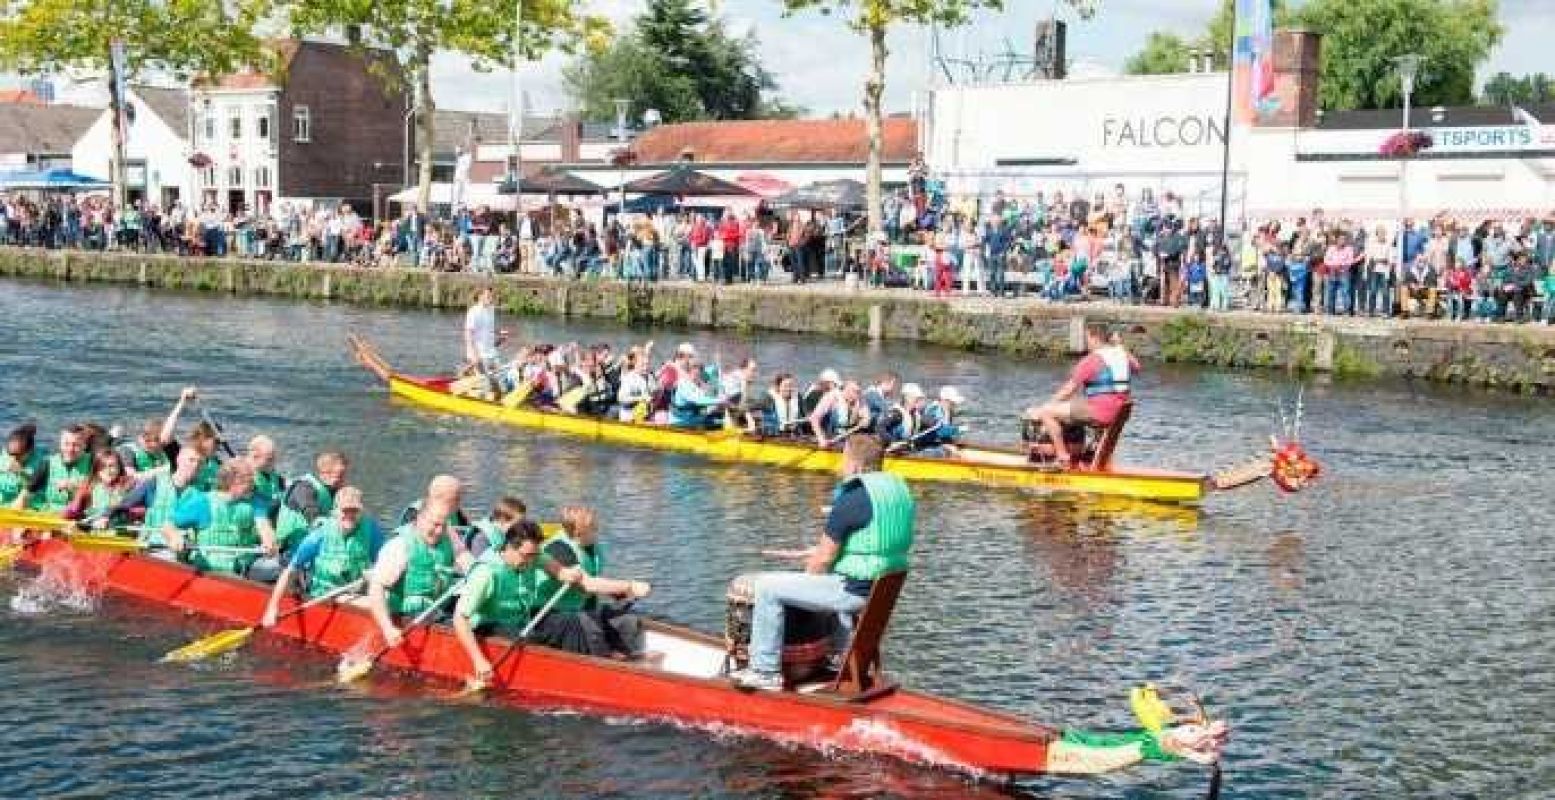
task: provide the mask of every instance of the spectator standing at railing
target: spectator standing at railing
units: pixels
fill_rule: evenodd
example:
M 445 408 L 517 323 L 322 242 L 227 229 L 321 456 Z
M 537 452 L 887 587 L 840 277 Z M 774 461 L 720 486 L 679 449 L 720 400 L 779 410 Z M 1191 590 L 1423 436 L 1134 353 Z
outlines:
M 1157 235 L 1157 264 L 1160 275 L 1160 285 L 1158 295 L 1158 302 L 1163 305 L 1175 306 L 1179 304 L 1181 292 L 1181 279 L 1183 262 L 1189 246 L 1189 240 L 1179 222 L 1168 221 L 1163 231 Z
M 1001 297 L 1005 293 L 1006 285 L 1005 276 L 1012 244 L 1011 226 L 1005 214 L 994 214 L 989 217 L 985 224 L 983 239 L 987 257 L 989 283 L 988 288 L 994 296 Z
M 1447 272 L 1443 282 L 1447 300 L 1447 320 L 1452 321 L 1457 320 L 1466 321 L 1470 319 L 1474 301 L 1474 274 L 1467 264 L 1455 263 Z
M 1367 240 L 1365 248 L 1365 257 L 1367 280 L 1366 303 L 1366 313 L 1372 316 L 1390 317 L 1392 308 L 1392 290 L 1395 254 L 1384 227 L 1379 225 Z
M 1326 314 L 1332 316 L 1345 314 L 1349 311 L 1348 304 L 1350 293 L 1350 270 L 1356 258 L 1347 233 L 1341 231 L 1331 234 L 1322 261 L 1322 273 L 1325 278 L 1324 310 Z

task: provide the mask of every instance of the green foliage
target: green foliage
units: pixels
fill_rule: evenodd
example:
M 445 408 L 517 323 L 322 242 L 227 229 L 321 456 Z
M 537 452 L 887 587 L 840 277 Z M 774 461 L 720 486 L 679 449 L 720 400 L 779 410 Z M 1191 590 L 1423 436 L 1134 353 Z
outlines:
M 1309 0 L 1297 7 L 1285 0 L 1273 0 L 1276 26 L 1296 25 L 1322 34 L 1321 106 L 1326 109 L 1377 108 L 1401 105 L 1402 94 L 1393 59 L 1409 52 L 1425 56 L 1413 99 L 1418 106 L 1462 104 L 1473 101 L 1474 72 L 1502 37 L 1495 0 Z M 1186 71 L 1188 48 L 1215 51 L 1217 65 L 1224 67 L 1232 33 L 1233 0 L 1223 0 L 1220 12 L 1208 23 L 1203 34 L 1188 41 L 1162 31 L 1152 34 L 1143 49 L 1128 61 L 1127 70 L 1138 75 Z
M 1402 105 L 1401 85 L 1393 59 L 1412 52 L 1424 57 L 1412 99 L 1417 106 L 1466 104 L 1473 102 L 1475 68 L 1485 60 L 1503 35 L 1495 0 L 1311 0 L 1300 8 L 1295 18 L 1301 24 L 1323 35 L 1320 104 L 1325 109 L 1380 108 Z
M 650 0 L 644 13 L 635 20 L 633 30 L 607 47 L 578 60 L 564 69 L 564 81 L 586 118 L 596 121 L 614 121 L 616 98 L 630 99 L 629 119 L 639 119 L 646 109 L 657 109 L 666 123 L 708 119 L 745 119 L 792 114 L 791 109 L 771 96 L 777 84 L 759 60 L 759 42 L 753 33 L 739 38 L 730 34 L 721 20 L 711 17 L 690 0 Z
M 0 3 L 0 68 L 27 73 L 107 69 L 111 41 L 124 41 L 128 78 L 153 69 L 187 77 L 192 73 L 226 73 L 255 60 L 261 52 L 252 27 L 268 10 L 263 0 L 218 3 L 207 0 L 114 0 L 110 2 L 81 3 L 74 0 L 14 0 Z
M 1549 74 L 1541 73 L 1516 77 L 1506 72 L 1500 72 L 1488 79 L 1482 90 L 1481 99 L 1484 104 L 1507 106 L 1516 105 L 1521 106 L 1555 101 L 1555 81 Z
M 1129 74 L 1140 75 L 1181 73 L 1187 71 L 1189 64 L 1189 44 L 1176 34 L 1157 31 L 1151 33 L 1143 49 L 1129 58 L 1125 65 L 1125 72 Z

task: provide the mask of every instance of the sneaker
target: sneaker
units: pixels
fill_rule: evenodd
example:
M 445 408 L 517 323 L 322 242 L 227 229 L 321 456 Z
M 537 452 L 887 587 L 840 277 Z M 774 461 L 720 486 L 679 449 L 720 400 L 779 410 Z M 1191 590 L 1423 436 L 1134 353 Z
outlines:
M 781 691 L 784 687 L 782 676 L 776 673 L 761 672 L 751 668 L 745 668 L 730 674 L 730 680 L 736 686 L 744 689 L 768 691 Z

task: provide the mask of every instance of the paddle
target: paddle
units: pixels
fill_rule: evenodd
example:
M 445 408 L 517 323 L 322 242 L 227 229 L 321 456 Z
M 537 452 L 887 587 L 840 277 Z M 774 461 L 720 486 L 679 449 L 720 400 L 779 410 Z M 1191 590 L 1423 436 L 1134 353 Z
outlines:
M 496 661 L 492 663 L 491 672 L 493 676 L 509 656 L 525 643 L 538 625 L 572 586 L 564 583 L 531 619 L 525 627 Z M 467 696 L 484 691 L 489 685 L 484 681 L 472 677 L 459 696 Z
M 0 507 L 0 528 L 20 528 L 37 531 L 69 530 L 75 528 L 75 522 L 54 513 Z
M 183 663 L 195 661 L 226 653 L 243 646 L 259 628 L 255 625 L 246 628 L 225 630 L 198 640 L 168 653 L 159 660 L 164 663 L 178 662 Z M 365 577 L 339 587 L 277 616 L 276 622 L 299 614 L 307 609 L 335 599 L 339 596 L 355 590 L 365 583 Z
M 212 417 L 206 409 L 200 398 L 196 394 L 195 399 L 196 407 L 204 422 L 215 432 L 220 446 L 229 458 L 236 458 L 236 453 L 228 442 L 222 428 Z
M 348 656 L 342 659 L 337 668 L 337 684 L 347 684 L 366 676 L 373 668 L 395 645 L 385 644 L 368 658 L 362 661 L 353 663 Z M 414 629 L 427 625 L 439 609 L 443 605 L 464 587 L 465 581 L 460 579 L 430 606 L 413 619 L 401 632 L 401 643 L 405 634 Z

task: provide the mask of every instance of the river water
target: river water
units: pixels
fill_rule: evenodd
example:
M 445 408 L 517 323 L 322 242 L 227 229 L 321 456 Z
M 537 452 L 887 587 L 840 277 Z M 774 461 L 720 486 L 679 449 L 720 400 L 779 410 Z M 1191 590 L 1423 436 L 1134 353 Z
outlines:
M 1555 420 L 1546 402 L 1407 385 L 1310 383 L 1305 390 L 1304 439 L 1328 469 L 1323 483 L 1298 497 L 1279 497 L 1267 485 L 1208 500 L 1201 512 L 944 486 L 922 486 L 917 563 L 887 639 L 888 665 L 907 684 L 1056 724 L 1103 729 L 1130 725 L 1125 689 L 1143 679 L 1194 687 L 1233 724 L 1225 797 L 1547 796 L 1555 784 L 1555 582 L 1548 528 Z M 1007 788 L 880 759 L 845 757 L 663 725 L 452 702 L 406 678 L 379 678 L 350 690 L 329 686 L 332 659 L 265 639 L 214 665 L 160 666 L 155 658 L 210 626 L 111 597 L 97 603 L 0 610 L 0 731 L 0 797 L 81 796 L 961 797 L 965 796 L 1184 797 L 1202 794 L 1207 774 L 1188 765 L 1152 766 L 1094 780 L 1039 778 Z M 645 611 L 718 631 L 729 577 L 769 567 L 758 550 L 808 543 L 831 487 L 830 478 L 591 444 L 433 414 L 396 404 L 345 356 L 343 334 L 357 330 L 410 371 L 435 371 L 458 357 L 459 314 L 0 282 L 0 425 L 34 417 L 47 429 L 84 418 L 126 425 L 163 413 L 182 385 L 198 384 L 229 431 L 272 433 L 291 472 L 320 447 L 344 447 L 371 508 L 388 517 L 442 470 L 474 482 L 472 506 L 512 491 L 543 514 L 579 501 L 600 509 L 616 572 L 654 582 Z M 954 382 L 969 398 L 977 438 L 1013 441 L 1012 413 L 1059 382 L 1065 365 L 899 344 L 872 346 L 791 336 L 645 331 L 551 320 L 503 320 L 522 339 L 630 342 L 656 336 L 661 353 L 683 338 L 727 359 L 753 352 L 764 369 L 833 367 L 856 375 L 890 367 L 929 387 Z M 1284 374 L 1150 368 L 1136 383 L 1142 400 L 1120 454 L 1131 463 L 1209 470 L 1255 454 L 1296 385 Z M 0 594 L 28 594 L 28 576 L 0 576 Z

